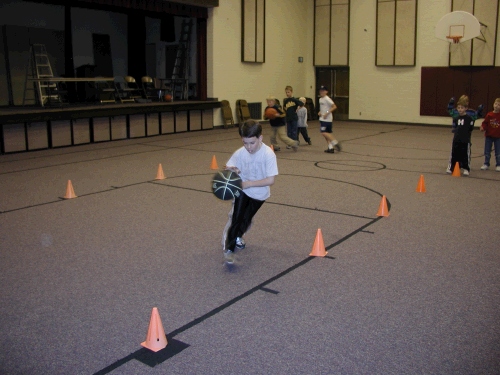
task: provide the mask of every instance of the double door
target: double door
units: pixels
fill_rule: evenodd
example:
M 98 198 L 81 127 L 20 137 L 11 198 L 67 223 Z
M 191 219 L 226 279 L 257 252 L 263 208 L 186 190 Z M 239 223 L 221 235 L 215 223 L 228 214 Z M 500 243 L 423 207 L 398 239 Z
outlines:
M 338 120 L 347 120 L 349 116 L 349 67 L 316 67 L 316 92 L 317 94 L 315 106 L 319 109 L 319 95 L 318 91 L 320 86 L 326 86 L 329 90 L 328 94 L 336 104 L 337 108 L 336 112 L 334 114 L 334 118 Z

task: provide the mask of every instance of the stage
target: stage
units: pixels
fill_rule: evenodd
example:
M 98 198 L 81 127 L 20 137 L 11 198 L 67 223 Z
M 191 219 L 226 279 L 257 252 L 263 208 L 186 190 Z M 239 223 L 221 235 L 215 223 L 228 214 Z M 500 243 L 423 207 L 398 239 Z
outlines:
M 2 127 L 0 142 L 0 153 L 22 152 L 49 148 L 73 146 L 83 144 L 182 132 L 212 129 L 214 125 L 213 120 L 213 110 L 220 107 L 220 102 L 215 100 L 205 101 L 179 101 L 169 102 L 153 102 L 90 104 L 83 103 L 73 104 L 62 103 L 45 107 L 37 106 L 16 106 L 0 108 L 0 123 Z

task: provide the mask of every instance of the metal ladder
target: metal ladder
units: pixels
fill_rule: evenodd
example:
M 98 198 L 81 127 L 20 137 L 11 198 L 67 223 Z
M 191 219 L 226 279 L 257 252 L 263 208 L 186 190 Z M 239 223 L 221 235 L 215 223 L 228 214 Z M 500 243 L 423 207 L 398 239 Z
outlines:
M 27 100 L 31 100 L 28 97 L 28 91 L 34 91 L 33 98 L 43 107 L 46 102 L 56 101 L 61 103 L 61 99 L 58 90 L 57 84 L 53 82 L 40 80 L 44 78 L 54 78 L 53 73 L 47 52 L 44 44 L 33 44 L 30 46 L 29 57 L 29 61 L 26 70 L 25 88 L 23 98 L 23 105 L 26 105 Z
M 188 99 L 190 64 L 190 43 L 193 24 L 193 19 L 189 18 L 190 19 L 183 19 L 181 26 L 181 33 L 172 75 L 172 89 L 174 98 Z

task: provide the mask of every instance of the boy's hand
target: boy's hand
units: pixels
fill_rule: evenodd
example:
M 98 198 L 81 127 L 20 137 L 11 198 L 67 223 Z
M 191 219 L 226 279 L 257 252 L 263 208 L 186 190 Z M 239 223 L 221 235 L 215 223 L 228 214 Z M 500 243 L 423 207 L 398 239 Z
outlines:
M 224 166 L 225 171 L 226 170 L 229 170 L 238 174 L 240 174 L 240 170 L 237 167 L 233 166 L 226 166 L 228 165 Z
M 480 131 L 483 132 L 486 130 L 484 128 L 482 124 L 480 127 Z

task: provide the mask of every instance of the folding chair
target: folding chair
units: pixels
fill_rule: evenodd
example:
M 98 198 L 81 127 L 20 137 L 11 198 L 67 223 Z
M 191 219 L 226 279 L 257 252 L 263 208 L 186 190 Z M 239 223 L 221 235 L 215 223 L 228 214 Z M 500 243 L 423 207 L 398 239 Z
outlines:
M 97 81 L 94 86 L 96 91 L 97 100 L 101 103 L 115 103 L 116 101 L 116 91 L 115 87 L 110 85 L 111 84 L 106 81 Z
M 243 99 L 236 100 L 237 112 L 240 124 L 244 123 L 247 120 L 251 119 L 247 101 Z
M 134 77 L 130 76 L 125 76 L 124 78 L 127 85 L 127 87 L 130 91 L 130 98 L 133 99 L 143 99 L 142 90 L 137 83 Z
M 223 120 L 224 128 L 233 127 L 234 127 L 235 123 L 234 122 L 232 110 L 228 101 L 227 100 L 223 100 L 221 101 L 221 105 Z
M 114 80 L 114 84 L 116 92 L 116 96 L 121 103 L 130 102 L 135 102 L 135 100 L 131 98 L 130 94 L 132 90 L 133 89 L 129 89 L 123 77 L 117 76 L 116 76 Z
M 154 82 L 152 78 L 148 76 L 144 76 L 141 78 L 143 94 L 146 99 L 156 100 L 157 101 L 161 101 L 162 91 L 161 89 L 156 88 Z

